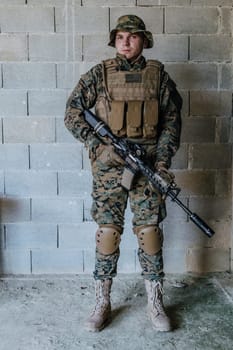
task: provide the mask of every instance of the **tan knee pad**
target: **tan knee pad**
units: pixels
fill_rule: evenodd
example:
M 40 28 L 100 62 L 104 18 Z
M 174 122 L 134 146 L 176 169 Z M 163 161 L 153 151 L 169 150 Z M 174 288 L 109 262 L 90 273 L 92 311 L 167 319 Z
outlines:
M 147 254 L 149 255 L 153 255 L 157 253 L 162 248 L 163 240 L 163 236 L 162 232 L 159 228 L 158 226 L 151 225 L 149 226 L 140 226 L 135 228 L 134 231 L 136 233 L 138 240 L 139 247 Z
M 100 254 L 107 255 L 113 254 L 118 248 L 121 240 L 121 229 L 119 226 L 113 225 L 101 225 L 96 232 L 96 246 Z

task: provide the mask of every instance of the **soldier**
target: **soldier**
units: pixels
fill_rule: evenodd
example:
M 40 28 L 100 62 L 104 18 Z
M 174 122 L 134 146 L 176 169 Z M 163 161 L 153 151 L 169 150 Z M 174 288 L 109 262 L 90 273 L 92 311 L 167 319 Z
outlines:
M 110 296 L 112 281 L 117 272 L 117 264 L 120 253 L 119 247 L 124 225 L 124 215 L 128 198 L 133 215 L 132 226 L 138 240 L 138 256 L 148 297 L 148 312 L 154 328 L 159 331 L 171 331 L 171 323 L 165 312 L 163 304 L 163 257 L 162 253 L 163 235 L 159 225 L 166 215 L 164 199 L 143 175 L 136 174 L 131 190 L 127 191 L 121 186 L 122 176 L 124 169 L 124 162 L 113 150 L 107 139 L 104 144 L 93 134 L 83 118 L 83 110 L 95 107 L 95 113 L 108 124 L 114 134 L 120 137 L 126 138 L 131 142 L 143 145 L 146 152 L 146 162 L 168 180 L 173 180 L 173 174 L 168 170 L 171 164 L 171 160 L 179 147 L 181 126 L 180 112 L 182 101 L 175 84 L 164 70 L 163 65 L 157 60 L 146 60 L 142 54 L 143 49 L 153 48 L 153 38 L 151 32 L 147 31 L 142 19 L 134 15 L 124 15 L 118 19 L 116 28 L 111 31 L 109 45 L 116 48 L 116 57 L 105 60 L 95 66 L 82 76 L 67 102 L 65 118 L 65 125 L 75 138 L 84 143 L 88 149 L 92 167 L 93 183 L 92 196 L 93 200 L 92 211 L 92 217 L 98 225 L 96 236 L 96 255 L 94 275 L 96 292 L 96 304 L 94 310 L 87 321 L 86 326 L 89 331 L 99 331 L 105 327 L 110 320 L 111 312 Z

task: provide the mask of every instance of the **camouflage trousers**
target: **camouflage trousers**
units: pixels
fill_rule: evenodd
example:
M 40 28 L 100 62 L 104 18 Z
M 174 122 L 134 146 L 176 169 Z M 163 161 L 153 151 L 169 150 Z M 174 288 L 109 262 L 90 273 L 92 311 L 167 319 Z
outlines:
M 138 256 L 142 271 L 143 278 L 150 280 L 160 280 L 164 277 L 163 266 L 163 258 L 162 249 L 154 255 L 150 255 L 146 254 L 143 250 L 139 248 L 138 251 Z M 100 253 L 96 250 L 95 266 L 94 277 L 96 279 L 111 279 L 117 275 L 117 264 L 120 254 L 120 248 L 116 252 L 110 255 L 104 255 Z
M 124 166 L 118 156 L 110 154 L 101 155 L 97 154 L 92 160 L 93 189 L 92 194 L 93 201 L 91 213 L 94 220 L 98 225 L 113 224 L 117 226 L 123 231 L 124 225 L 124 215 L 128 200 L 129 200 L 131 210 L 133 214 L 132 224 L 133 228 L 146 225 L 157 225 L 163 220 L 166 215 L 166 211 L 164 202 L 157 191 L 152 189 L 146 177 L 142 175 L 136 175 L 131 190 L 127 191 L 121 186 L 121 182 Z M 158 253 L 153 256 L 146 254 L 140 247 L 138 250 L 138 256 L 144 278 L 151 279 L 161 279 L 163 276 L 163 263 L 162 248 Z M 95 269 L 94 274 L 95 279 L 102 279 L 114 277 L 117 272 L 117 264 L 120 253 L 120 248 L 114 254 L 107 255 L 100 254 L 96 249 Z

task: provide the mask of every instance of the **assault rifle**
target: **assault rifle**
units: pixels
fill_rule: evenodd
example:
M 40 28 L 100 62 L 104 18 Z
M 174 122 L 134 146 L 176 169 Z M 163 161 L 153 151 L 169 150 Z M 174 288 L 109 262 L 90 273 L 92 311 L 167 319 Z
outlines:
M 140 145 L 127 141 L 126 139 L 115 136 L 107 125 L 89 110 L 84 110 L 84 119 L 93 130 L 93 131 L 102 142 L 104 142 L 102 138 L 106 137 L 110 139 L 115 151 L 125 162 L 125 178 L 130 179 L 129 181 L 123 181 L 122 185 L 126 190 L 130 189 L 129 183 L 132 182 L 133 178 L 136 173 L 140 172 L 149 179 L 150 183 L 156 188 L 157 188 L 162 195 L 170 197 L 172 201 L 176 202 L 186 213 L 191 221 L 201 229 L 209 238 L 213 236 L 215 232 L 196 214 L 190 211 L 188 207 L 183 204 L 177 197 L 180 191 L 180 190 L 174 182 L 168 182 L 146 164 L 143 160 L 145 153 L 144 149 Z

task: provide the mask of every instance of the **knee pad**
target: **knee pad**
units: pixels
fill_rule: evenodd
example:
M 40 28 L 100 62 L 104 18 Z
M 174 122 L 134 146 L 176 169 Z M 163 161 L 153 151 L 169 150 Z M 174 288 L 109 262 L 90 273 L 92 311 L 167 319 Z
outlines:
M 96 232 L 96 245 L 98 252 L 104 255 L 108 255 L 112 254 L 118 250 L 121 239 L 121 228 L 115 225 L 101 225 Z
M 139 246 L 145 253 L 149 255 L 153 255 L 159 252 L 162 247 L 163 241 L 163 236 L 162 232 L 159 228 L 158 226 L 154 226 L 150 225 L 152 226 L 140 226 L 135 228 L 134 230 L 137 236 Z

